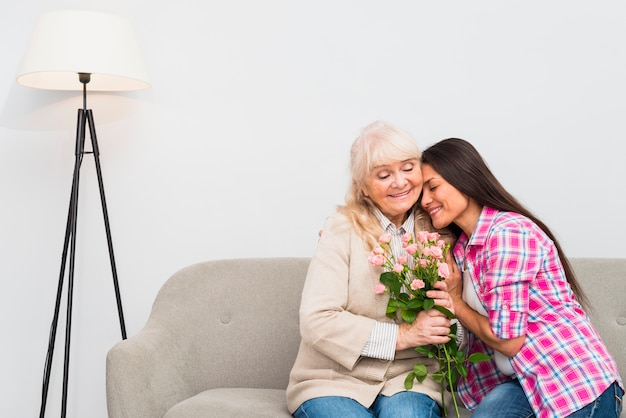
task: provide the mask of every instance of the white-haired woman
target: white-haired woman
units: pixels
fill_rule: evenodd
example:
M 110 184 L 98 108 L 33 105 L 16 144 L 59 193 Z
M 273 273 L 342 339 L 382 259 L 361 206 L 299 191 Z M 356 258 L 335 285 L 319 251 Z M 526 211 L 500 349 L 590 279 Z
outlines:
M 422 188 L 420 165 L 421 153 L 414 139 L 407 132 L 387 123 L 377 121 L 365 127 L 353 144 L 350 157 L 351 181 L 345 204 L 326 220 L 317 248 L 313 256 L 303 290 L 300 312 L 301 345 L 291 373 L 287 394 L 288 408 L 295 417 L 420 417 L 441 417 L 441 385 L 428 377 L 407 391 L 403 383 L 417 361 L 429 365 L 429 370 L 435 369 L 437 360 L 420 355 L 413 349 L 417 346 L 449 342 L 450 320 L 434 308 L 420 313 L 413 323 L 398 323 L 385 316 L 389 295 L 377 294 L 374 290 L 383 268 L 368 264 L 368 256 L 383 233 L 390 233 L 397 242 L 396 249 L 401 247 L 399 240 L 405 232 L 416 233 L 423 230 L 433 230 L 429 217 L 417 204 Z M 440 282 L 437 290 L 432 290 L 428 296 L 434 298 L 439 305 L 453 309 L 445 283 Z

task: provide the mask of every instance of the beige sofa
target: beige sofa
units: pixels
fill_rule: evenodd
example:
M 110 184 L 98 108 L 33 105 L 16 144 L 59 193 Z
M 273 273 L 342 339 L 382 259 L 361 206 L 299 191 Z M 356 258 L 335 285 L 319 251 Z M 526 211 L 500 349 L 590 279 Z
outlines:
M 174 274 L 163 286 L 157 296 L 150 316 L 144 328 L 136 335 L 115 345 L 107 355 L 107 398 L 109 417 L 119 418 L 284 417 L 290 416 L 286 408 L 285 393 L 289 373 L 299 345 L 298 314 L 300 295 L 309 262 L 309 258 L 264 258 L 209 261 L 187 267 Z M 590 316 L 617 361 L 623 376 L 626 367 L 626 259 L 600 259 L 578 258 L 571 261 L 594 307 Z M 469 417 L 469 412 L 463 411 L 463 417 Z M 624 410 L 621 417 L 626 418 Z

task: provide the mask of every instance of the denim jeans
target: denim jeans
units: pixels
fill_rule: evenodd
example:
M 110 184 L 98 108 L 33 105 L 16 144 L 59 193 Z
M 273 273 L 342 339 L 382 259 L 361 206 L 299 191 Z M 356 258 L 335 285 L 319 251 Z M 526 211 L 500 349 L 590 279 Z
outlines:
M 525 395 L 518 381 L 513 380 L 498 385 L 486 396 L 472 415 L 472 418 L 486 418 L 490 417 L 507 418 L 531 418 L 535 416 Z M 619 418 L 621 411 L 621 407 L 622 391 L 618 384 L 614 383 L 601 395 L 597 399 L 581 409 L 568 416 L 570 418 L 608 418 L 612 417 Z
M 442 412 L 438 404 L 427 395 L 408 391 L 404 391 L 389 397 L 382 395 L 378 395 L 374 402 L 369 408 L 362 405 L 356 401 L 347 397 L 333 396 L 314 398 L 303 403 L 292 415 L 296 418 L 413 418 L 440 418 Z

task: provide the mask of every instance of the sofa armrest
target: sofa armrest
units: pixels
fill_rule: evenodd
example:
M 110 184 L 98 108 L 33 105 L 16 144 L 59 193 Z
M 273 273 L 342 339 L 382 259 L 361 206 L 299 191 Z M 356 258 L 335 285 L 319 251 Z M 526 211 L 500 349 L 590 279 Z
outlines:
M 172 406 L 191 395 L 184 380 L 184 372 L 185 368 L 180 355 L 180 347 L 169 337 L 167 332 L 156 327 L 151 328 L 147 327 L 135 336 L 117 343 L 107 354 L 106 367 L 106 375 L 107 407 L 110 418 L 152 418 L 164 415 Z

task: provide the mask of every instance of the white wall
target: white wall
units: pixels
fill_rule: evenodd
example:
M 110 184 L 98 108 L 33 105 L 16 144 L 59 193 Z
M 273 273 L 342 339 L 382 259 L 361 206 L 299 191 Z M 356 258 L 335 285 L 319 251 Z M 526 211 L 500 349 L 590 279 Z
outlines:
M 626 102 L 626 4 L 620 1 L 454 1 L 442 2 L 338 0 L 306 1 L 26 0 L 0 6 L 0 197 L 0 316 L 2 335 L 0 346 L 0 389 L 5 417 L 37 416 L 42 374 L 59 272 L 72 173 L 76 111 L 81 105 L 80 94 L 29 89 L 15 84 L 15 73 L 37 17 L 44 11 L 69 8 L 104 10 L 129 17 L 135 27 L 153 85 L 150 90 L 124 94 L 90 93 L 87 105 L 94 111 L 118 270 L 129 336 L 137 333 L 145 322 L 157 290 L 174 271 L 194 262 L 223 258 L 312 255 L 323 219 L 342 201 L 347 183 L 347 150 L 361 127 L 380 117 L 411 131 L 423 146 L 452 135 L 469 139 L 479 148 L 503 183 L 554 228 L 569 256 L 624 256 L 624 153 Z M 93 160 L 86 156 L 82 172 L 70 382 L 69 416 L 105 418 L 105 353 L 120 337 Z M 48 404 L 49 416 L 59 415 L 64 335 L 61 330 Z

